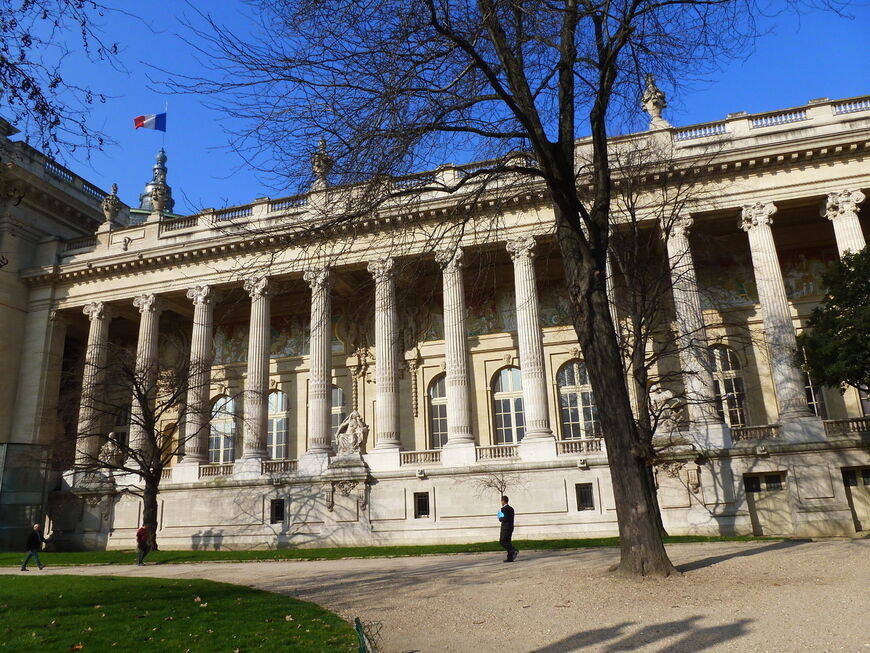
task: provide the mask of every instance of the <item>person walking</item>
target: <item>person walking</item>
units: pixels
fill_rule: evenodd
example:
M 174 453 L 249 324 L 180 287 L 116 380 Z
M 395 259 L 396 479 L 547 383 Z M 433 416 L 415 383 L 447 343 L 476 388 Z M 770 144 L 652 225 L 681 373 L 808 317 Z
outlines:
M 149 531 L 148 524 L 142 524 L 136 532 L 137 552 L 137 566 L 144 566 L 144 558 L 150 552 L 149 537 Z
M 39 524 L 34 524 L 33 529 L 29 534 L 27 539 L 26 546 L 27 554 L 21 565 L 21 571 L 29 571 L 26 566 L 32 557 L 41 571 L 45 565 L 41 563 L 38 554 L 44 542 L 46 541 L 43 535 Z
M 509 504 L 509 500 L 508 496 L 502 496 L 501 499 L 502 506 L 500 511 L 497 516 L 501 524 L 499 544 L 505 549 L 507 556 L 503 562 L 514 562 L 519 552 L 512 544 L 512 535 L 514 528 L 514 509 Z

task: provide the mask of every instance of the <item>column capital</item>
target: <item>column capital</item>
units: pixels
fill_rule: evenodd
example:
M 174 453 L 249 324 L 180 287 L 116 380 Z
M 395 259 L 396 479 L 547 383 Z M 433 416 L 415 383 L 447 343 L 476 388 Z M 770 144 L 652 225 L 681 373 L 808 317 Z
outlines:
M 821 215 L 832 221 L 841 216 L 848 214 L 857 214 L 858 210 L 858 204 L 861 204 L 866 198 L 865 194 L 859 190 L 846 189 L 841 191 L 829 193 L 826 200 L 825 204 L 822 208 Z
M 450 268 L 457 269 L 462 267 L 462 261 L 463 253 L 460 248 L 444 250 L 436 252 L 435 257 L 437 263 L 441 265 L 444 269 Z
M 670 218 L 663 218 L 661 224 L 661 229 L 663 234 L 666 238 L 670 235 L 678 237 L 687 237 L 693 226 L 695 219 L 688 215 L 678 215 Z
M 394 266 L 394 259 L 391 257 L 383 257 L 372 260 L 368 263 L 367 268 L 368 272 L 374 277 L 375 281 L 380 282 L 391 278 L 395 275 Z
M 770 225 L 772 221 L 772 217 L 777 211 L 777 207 L 771 202 L 764 203 L 760 202 L 753 204 L 742 206 L 740 222 L 738 226 L 745 231 L 749 232 L 753 228 L 762 225 Z
M 269 278 L 265 276 L 261 277 L 253 277 L 244 281 L 243 287 L 252 299 L 270 296 L 272 291 Z
M 112 309 L 104 302 L 90 302 L 83 307 L 83 312 L 89 319 L 92 322 L 99 320 L 109 320 L 112 316 Z
M 534 250 L 536 243 L 534 237 L 530 235 L 525 235 L 509 240 L 506 245 L 507 250 L 510 254 L 513 261 L 521 259 L 530 259 L 534 258 Z
M 210 304 L 215 298 L 215 293 L 212 292 L 212 287 L 208 285 L 199 285 L 201 286 L 196 286 L 187 290 L 186 295 L 187 298 L 192 300 L 195 305 L 204 304 Z
M 330 288 L 332 284 L 331 269 L 328 267 L 306 269 L 303 274 L 303 278 L 309 285 L 312 291 L 319 289 L 326 289 Z
M 148 294 L 147 293 L 136 296 L 133 300 L 134 307 L 138 308 L 141 314 L 150 313 L 160 314 L 165 309 L 165 305 L 162 299 L 157 295 L 152 293 Z

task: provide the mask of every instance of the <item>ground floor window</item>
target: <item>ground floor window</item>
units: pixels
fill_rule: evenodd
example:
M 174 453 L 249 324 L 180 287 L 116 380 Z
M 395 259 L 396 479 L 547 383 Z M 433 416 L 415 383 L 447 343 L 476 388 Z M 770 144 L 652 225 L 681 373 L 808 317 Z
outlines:
M 428 518 L 430 515 L 430 509 L 429 492 L 419 492 L 414 494 L 414 518 Z
M 270 524 L 284 523 L 285 503 L 284 499 L 272 499 L 270 502 Z
M 575 485 L 576 496 L 577 500 L 577 511 L 590 510 L 595 510 L 593 488 L 592 483 L 580 483 Z

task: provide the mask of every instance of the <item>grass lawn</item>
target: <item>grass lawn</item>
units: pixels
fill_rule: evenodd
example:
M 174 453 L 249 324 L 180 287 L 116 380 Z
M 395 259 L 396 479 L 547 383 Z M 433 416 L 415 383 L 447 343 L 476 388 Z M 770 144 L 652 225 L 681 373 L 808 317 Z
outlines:
M 0 585 L 0 651 L 84 651 L 181 652 L 202 653 L 239 651 L 350 652 L 358 650 L 352 626 L 330 612 L 314 604 L 289 597 L 229 584 L 200 580 L 177 580 L 63 576 L 39 576 L 35 574 L 4 577 Z
M 501 547 L 495 541 L 482 543 L 411 546 L 355 547 L 304 549 L 256 550 L 238 550 L 157 551 L 150 553 L 146 559 L 147 564 L 169 564 L 193 562 L 228 561 L 315 560 L 350 558 L 389 557 L 460 553 L 501 551 Z M 130 564 L 135 563 L 135 551 L 107 551 L 58 553 L 46 552 L 39 555 L 45 565 Z M 545 540 L 514 540 L 517 548 L 527 550 L 551 550 L 618 546 L 618 537 L 604 538 Z M 679 543 L 768 540 L 778 538 L 760 538 L 749 536 L 721 537 L 689 536 L 665 537 L 665 543 Z M 0 566 L 13 566 L 21 564 L 25 553 L 0 553 Z

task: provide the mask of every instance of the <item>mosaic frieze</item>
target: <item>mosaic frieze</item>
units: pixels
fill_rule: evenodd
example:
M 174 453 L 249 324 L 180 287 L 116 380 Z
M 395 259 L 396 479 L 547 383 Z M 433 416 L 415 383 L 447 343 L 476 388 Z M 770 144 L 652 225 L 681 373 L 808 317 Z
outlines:
M 272 318 L 271 327 L 270 358 L 284 358 L 310 355 L 310 325 L 308 316 L 301 315 L 277 316 Z M 219 324 L 214 330 L 215 364 L 247 363 L 249 329 L 249 325 L 243 322 Z M 332 350 L 334 354 L 344 353 L 345 345 L 334 335 L 332 342 Z M 337 333 L 340 316 L 333 316 L 333 334 Z

